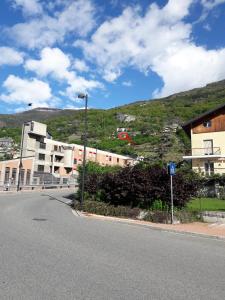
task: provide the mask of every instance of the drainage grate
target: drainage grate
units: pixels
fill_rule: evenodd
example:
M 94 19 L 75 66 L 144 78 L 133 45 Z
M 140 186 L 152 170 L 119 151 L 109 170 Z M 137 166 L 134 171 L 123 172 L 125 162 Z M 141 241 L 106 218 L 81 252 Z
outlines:
M 47 219 L 43 218 L 34 218 L 31 220 L 38 221 L 47 221 Z

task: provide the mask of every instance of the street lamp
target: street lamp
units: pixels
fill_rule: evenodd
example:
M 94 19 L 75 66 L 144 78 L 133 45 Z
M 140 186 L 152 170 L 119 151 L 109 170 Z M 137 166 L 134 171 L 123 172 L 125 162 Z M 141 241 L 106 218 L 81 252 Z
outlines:
M 25 122 L 24 124 L 23 122 L 22 131 L 22 135 L 20 149 L 20 156 L 19 171 L 18 178 L 17 189 L 17 193 L 20 189 L 20 185 L 21 175 L 21 171 L 23 166 L 22 162 L 23 154 L 23 148 L 24 140 L 25 126 L 29 126 L 30 124 Z
M 85 181 L 86 165 L 86 156 L 87 138 L 87 111 L 88 95 L 83 93 L 79 93 L 78 96 L 78 98 L 85 100 L 84 120 L 84 129 L 83 142 L 84 146 L 83 157 L 83 166 L 82 175 L 81 192 L 81 210 L 83 210 L 84 196 Z
M 24 122 L 22 126 L 22 135 L 20 149 L 20 156 L 19 171 L 18 178 L 17 189 L 17 193 L 20 189 L 20 185 L 21 175 L 21 171 L 23 166 L 22 161 L 23 156 L 23 152 L 24 136 L 24 132 L 25 126 L 29 126 L 29 123 L 25 122 Z M 32 103 L 28 103 L 27 105 L 28 107 L 32 107 Z

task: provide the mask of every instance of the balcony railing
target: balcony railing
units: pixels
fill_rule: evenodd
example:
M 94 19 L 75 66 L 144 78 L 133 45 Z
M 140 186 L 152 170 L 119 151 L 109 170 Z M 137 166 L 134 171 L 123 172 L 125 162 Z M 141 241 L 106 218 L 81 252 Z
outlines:
M 221 154 L 221 150 L 220 147 L 210 147 L 208 148 L 192 148 L 191 150 L 187 151 L 186 156 L 204 156 L 215 155 L 219 155 Z

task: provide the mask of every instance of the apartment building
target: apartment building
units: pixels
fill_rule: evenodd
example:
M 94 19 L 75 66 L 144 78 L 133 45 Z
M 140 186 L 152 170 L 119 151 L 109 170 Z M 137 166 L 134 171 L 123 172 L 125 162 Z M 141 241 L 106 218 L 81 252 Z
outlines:
M 20 163 L 20 159 L 18 158 L 19 159 L 14 159 L 0 162 L 0 186 L 7 185 L 16 185 L 18 181 L 19 167 Z M 33 175 L 34 159 L 33 157 L 29 157 L 27 158 L 23 158 L 22 163 L 21 174 L 20 179 L 21 185 L 30 185 L 32 182 Z
M 66 183 L 77 175 L 77 170 L 79 165 L 82 164 L 84 147 L 77 144 L 69 144 L 53 140 L 53 137 L 48 133 L 46 124 L 33 121 L 24 123 L 21 143 L 22 147 L 23 167 L 23 183 L 29 184 L 29 179 L 31 184 L 38 184 L 44 181 L 62 183 Z M 104 166 L 109 165 L 117 165 L 123 167 L 134 163 L 133 159 L 129 157 L 88 147 L 86 149 L 86 155 L 87 161 L 92 161 Z M 1 174 L 0 181 L 6 183 L 10 177 L 12 179 L 12 172 L 14 172 L 13 178 L 17 178 L 14 181 L 18 180 L 18 159 L 8 161 L 0 162 L 0 166 Z M 32 166 L 24 163 L 27 161 L 32 161 Z M 15 174 L 15 170 L 17 170 L 16 176 Z
M 196 118 L 189 121 L 182 126 L 185 131 L 191 139 L 191 151 L 183 157 L 186 160 L 191 160 L 192 164 L 192 169 L 204 175 L 211 175 L 215 173 L 220 174 L 225 174 L 225 104 L 220 106 L 201 115 Z

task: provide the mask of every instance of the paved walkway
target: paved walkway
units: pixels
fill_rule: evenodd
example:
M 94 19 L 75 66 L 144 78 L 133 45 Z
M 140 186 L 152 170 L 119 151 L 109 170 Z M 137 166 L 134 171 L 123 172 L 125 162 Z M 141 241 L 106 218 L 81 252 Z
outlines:
M 208 236 L 212 237 L 225 239 L 225 224 L 219 223 L 207 223 L 197 222 L 185 224 L 162 224 L 154 223 L 143 221 L 128 219 L 113 217 L 103 216 L 92 214 L 84 213 L 85 217 L 95 218 L 104 220 L 121 222 L 126 223 L 135 224 L 133 225 L 147 226 L 154 229 L 184 233 L 197 234 L 204 236 Z

